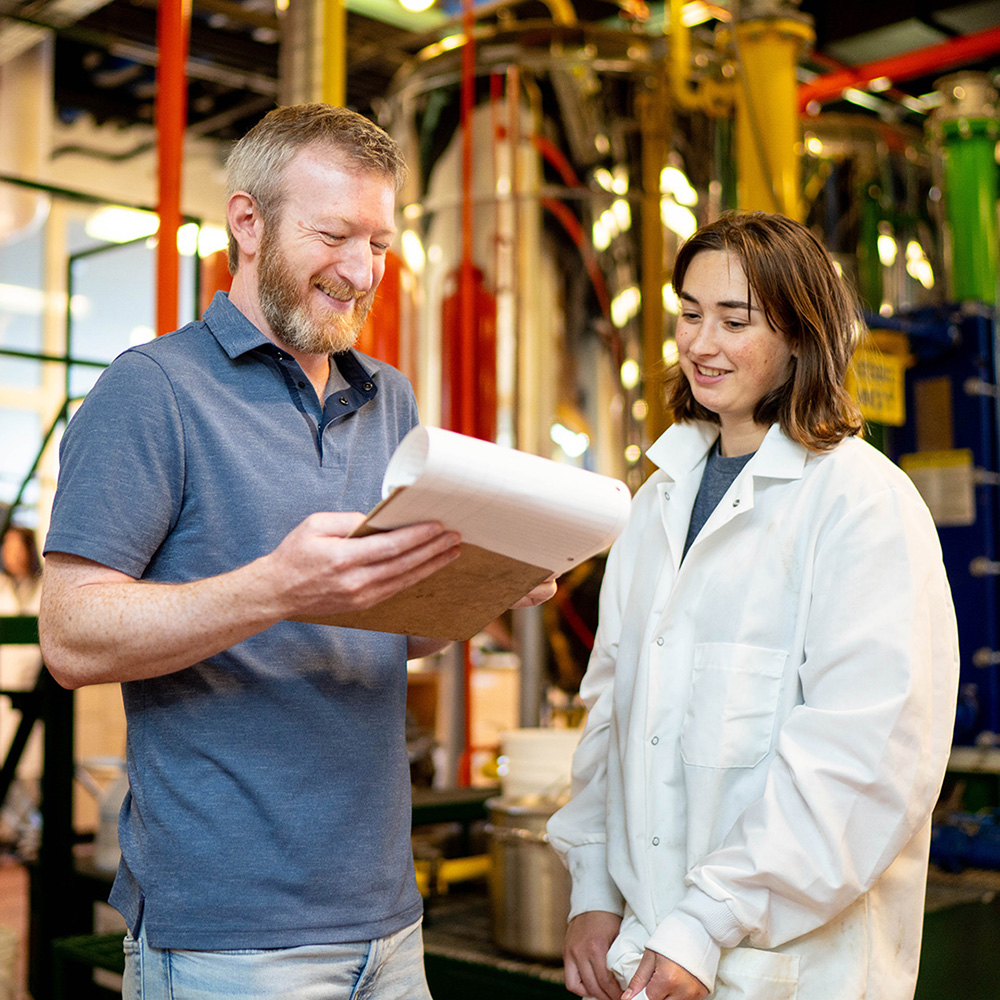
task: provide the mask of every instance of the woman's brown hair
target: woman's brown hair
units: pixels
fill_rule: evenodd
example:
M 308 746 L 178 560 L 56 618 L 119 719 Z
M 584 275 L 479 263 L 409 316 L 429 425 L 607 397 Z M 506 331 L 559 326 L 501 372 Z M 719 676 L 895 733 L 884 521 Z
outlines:
M 826 249 L 806 227 L 783 216 L 761 212 L 731 212 L 699 230 L 682 245 L 677 257 L 672 281 L 675 292 L 680 295 L 688 267 L 697 254 L 704 251 L 730 252 L 740 261 L 748 280 L 748 295 L 754 298 L 771 327 L 785 336 L 796 354 L 788 379 L 758 402 L 752 417 L 762 426 L 778 422 L 786 435 L 813 451 L 827 451 L 847 436 L 859 433 L 863 425 L 859 409 L 843 385 L 855 347 L 865 328 L 859 303 L 836 269 Z M 676 421 L 699 419 L 719 423 L 719 416 L 696 402 L 678 363 L 669 368 L 666 379 L 667 404 Z

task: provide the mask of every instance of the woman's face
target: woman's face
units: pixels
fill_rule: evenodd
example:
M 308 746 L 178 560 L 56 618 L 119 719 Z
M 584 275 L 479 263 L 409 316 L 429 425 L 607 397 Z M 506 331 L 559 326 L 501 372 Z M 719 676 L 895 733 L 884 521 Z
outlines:
M 728 456 L 745 454 L 758 448 L 769 427 L 756 424 L 752 415 L 759 400 L 786 380 L 794 353 L 783 333 L 771 328 L 758 305 L 751 302 L 747 277 L 737 257 L 726 251 L 700 251 L 689 263 L 680 291 L 681 311 L 675 332 L 681 368 L 698 403 L 720 416 L 722 453 Z
M 13 530 L 9 530 L 4 534 L 0 548 L 0 557 L 4 569 L 15 578 L 27 577 L 30 572 L 30 557 L 24 540 L 18 532 Z

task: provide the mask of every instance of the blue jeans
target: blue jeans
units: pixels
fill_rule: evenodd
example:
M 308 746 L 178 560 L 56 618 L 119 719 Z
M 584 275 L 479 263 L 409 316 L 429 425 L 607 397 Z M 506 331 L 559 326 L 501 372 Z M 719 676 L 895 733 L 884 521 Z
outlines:
M 123 983 L 123 1000 L 220 1000 L 225 997 L 246 1000 L 431 1000 L 424 973 L 421 921 L 392 935 L 369 942 L 317 945 L 259 950 L 205 951 L 157 949 L 149 946 L 142 926 L 136 939 L 126 934 L 124 945 L 126 962 Z

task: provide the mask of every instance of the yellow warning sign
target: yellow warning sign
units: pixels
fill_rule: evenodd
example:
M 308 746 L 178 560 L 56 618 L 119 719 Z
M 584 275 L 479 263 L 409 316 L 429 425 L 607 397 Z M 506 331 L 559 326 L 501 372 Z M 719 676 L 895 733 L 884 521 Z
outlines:
M 891 426 L 902 426 L 905 422 L 905 398 L 904 375 L 906 364 L 906 357 L 863 348 L 856 352 L 847 377 L 847 389 L 858 403 L 863 416 L 868 420 Z

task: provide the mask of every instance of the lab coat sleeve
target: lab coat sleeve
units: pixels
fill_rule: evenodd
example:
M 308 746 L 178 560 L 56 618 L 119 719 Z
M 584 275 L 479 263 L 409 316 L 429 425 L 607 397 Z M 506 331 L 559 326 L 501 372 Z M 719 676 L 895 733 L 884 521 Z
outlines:
M 826 924 L 873 886 L 908 842 L 927 825 L 943 779 L 952 737 L 958 670 L 958 650 L 954 613 L 934 525 L 920 499 L 909 490 L 891 487 L 852 507 L 819 531 L 814 563 L 802 586 L 811 586 L 804 659 L 798 675 L 803 701 L 788 716 L 779 733 L 762 796 L 745 809 L 721 844 L 689 871 L 681 903 L 657 926 L 647 946 L 678 962 L 711 987 L 716 974 L 720 947 L 733 947 L 746 940 L 752 947 L 773 948 Z
M 599 622 L 594 646 L 579 693 L 587 710 L 587 723 L 573 759 L 572 800 L 551 817 L 547 828 L 550 841 L 565 862 L 571 874 L 572 887 L 569 919 L 586 911 L 601 910 L 620 914 L 624 911 L 622 895 L 609 873 L 607 851 L 607 776 L 610 729 L 612 722 L 614 675 L 624 598 L 620 591 L 623 538 L 613 546 L 609 555 L 600 597 Z

